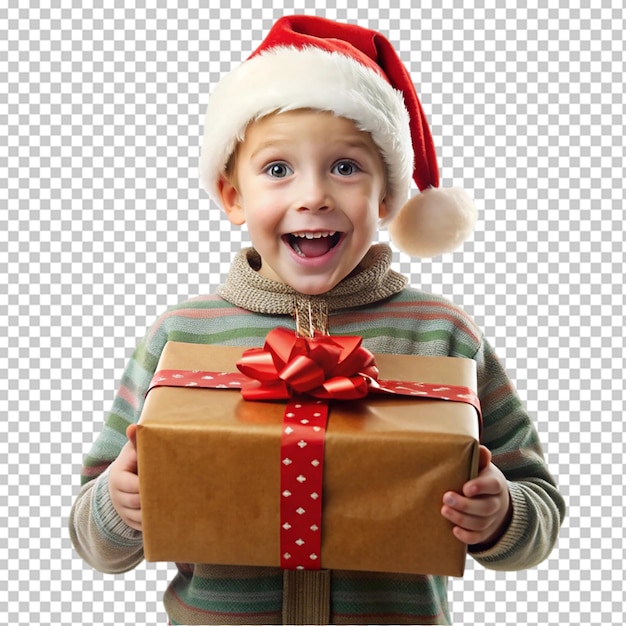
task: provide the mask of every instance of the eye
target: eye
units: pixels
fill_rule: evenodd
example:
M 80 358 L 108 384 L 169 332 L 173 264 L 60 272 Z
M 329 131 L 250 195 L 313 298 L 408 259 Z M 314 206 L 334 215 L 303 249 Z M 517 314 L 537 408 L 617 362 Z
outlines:
M 352 161 L 347 160 L 343 160 L 336 163 L 332 168 L 332 172 L 341 176 L 350 176 L 360 171 L 360 169 L 357 164 Z
M 291 169 L 286 163 L 282 162 L 273 162 L 268 165 L 264 170 L 269 176 L 277 178 L 283 178 L 292 173 Z

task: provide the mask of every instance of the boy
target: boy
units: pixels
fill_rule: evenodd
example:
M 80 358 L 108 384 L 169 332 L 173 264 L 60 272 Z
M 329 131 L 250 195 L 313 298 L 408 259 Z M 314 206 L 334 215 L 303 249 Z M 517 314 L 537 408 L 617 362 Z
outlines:
M 143 560 L 135 433 L 145 391 L 167 340 L 247 346 L 262 345 L 264 336 L 275 326 L 295 326 L 292 316 L 298 315 L 298 330 L 314 329 L 340 335 L 363 335 L 365 346 L 375 352 L 454 356 L 475 359 L 484 420 L 479 473 L 458 492 L 442 494 L 441 514 L 451 522 L 452 531 L 480 564 L 496 569 L 522 569 L 544 560 L 554 545 L 564 513 L 564 503 L 545 464 L 537 434 L 489 344 L 466 313 L 444 300 L 407 287 L 405 278 L 390 269 L 391 251 L 386 245 L 372 245 L 380 221 L 388 223 L 396 245 L 411 253 L 431 256 L 456 247 L 469 233 L 474 222 L 472 205 L 461 192 L 437 190 L 438 173 L 432 137 L 411 80 L 389 43 L 377 32 L 306 16 L 280 18 L 252 57 L 220 82 L 212 95 L 207 114 L 200 173 L 207 190 L 235 225 L 247 224 L 253 247 L 238 253 L 219 295 L 190 300 L 163 314 L 131 357 L 105 428 L 85 460 L 82 489 L 71 512 L 70 529 L 75 547 L 86 561 L 104 572 L 124 572 Z M 339 571 L 298 574 L 270 568 L 177 564 L 178 573 L 163 597 L 170 623 L 268 624 L 273 623 L 449 623 L 445 577 Z M 411 177 L 423 192 L 405 204 Z

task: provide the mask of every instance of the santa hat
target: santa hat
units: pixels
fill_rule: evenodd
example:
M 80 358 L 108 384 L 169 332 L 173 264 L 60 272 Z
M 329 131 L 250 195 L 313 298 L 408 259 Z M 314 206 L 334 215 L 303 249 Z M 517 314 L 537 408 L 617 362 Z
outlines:
M 386 205 L 389 215 L 385 218 L 393 243 L 408 254 L 425 257 L 433 256 L 456 249 L 472 232 L 476 217 L 473 201 L 460 189 L 438 189 L 439 175 L 435 150 L 430 129 L 410 76 L 389 41 L 378 32 L 350 24 L 341 24 L 319 17 L 299 15 L 280 18 L 259 47 L 247 60 L 219 82 L 210 99 L 207 111 L 200 165 L 201 180 L 208 194 L 219 204 L 218 183 L 238 142 L 242 141 L 249 123 L 272 113 L 308 108 L 327 111 L 354 121 L 358 128 L 368 132 L 379 149 L 386 167 L 387 181 Z M 407 201 L 412 178 L 421 192 Z

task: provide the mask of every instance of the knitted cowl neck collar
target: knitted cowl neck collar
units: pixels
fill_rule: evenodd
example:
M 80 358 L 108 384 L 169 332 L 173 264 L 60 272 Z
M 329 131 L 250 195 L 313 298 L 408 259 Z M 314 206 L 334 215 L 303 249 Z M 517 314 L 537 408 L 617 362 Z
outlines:
M 351 274 L 328 292 L 318 295 L 305 295 L 298 292 L 290 286 L 265 277 L 258 273 L 262 260 L 254 248 L 244 248 L 235 256 L 225 283 L 219 288 L 218 295 L 234 305 L 257 313 L 295 315 L 300 312 L 306 318 L 327 318 L 328 314 L 338 310 L 368 305 L 391 296 L 401 291 L 407 283 L 407 279 L 390 268 L 392 257 L 392 250 L 386 244 L 377 244 L 371 246 L 363 259 Z M 327 330 L 327 319 L 314 325 L 323 332 Z

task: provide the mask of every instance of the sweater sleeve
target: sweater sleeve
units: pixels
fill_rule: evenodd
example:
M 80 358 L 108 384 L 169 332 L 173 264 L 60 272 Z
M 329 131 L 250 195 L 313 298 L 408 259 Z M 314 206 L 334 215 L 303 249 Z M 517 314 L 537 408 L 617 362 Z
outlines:
M 71 540 L 77 552 L 86 562 L 99 571 L 115 574 L 124 572 L 134 568 L 143 560 L 143 546 L 141 532 L 128 527 L 115 510 L 111 502 L 108 489 L 108 471 L 83 486 L 71 510 L 69 523 Z
M 120 573 L 136 567 L 143 559 L 143 549 L 142 534 L 126 525 L 112 505 L 108 487 L 108 468 L 117 457 L 127 440 L 125 433 L 127 425 L 138 422 L 143 405 L 144 396 L 157 364 L 160 352 L 159 345 L 166 343 L 161 331 L 153 329 L 139 345 L 129 361 L 125 370 L 111 409 L 103 428 L 84 460 L 81 475 L 82 486 L 73 504 L 69 519 L 69 531 L 72 542 L 78 554 L 89 564 L 97 570 L 108 573 Z
M 494 546 L 482 552 L 470 552 L 475 560 L 488 568 L 498 570 L 518 570 L 533 567 L 545 559 L 554 547 L 565 513 L 565 503 L 546 464 L 538 435 L 512 383 L 490 345 L 484 339 L 475 357 L 478 367 L 478 389 L 483 412 L 484 426 L 481 443 L 491 450 L 493 463 L 502 471 L 508 482 L 513 508 L 512 520 L 506 532 Z

